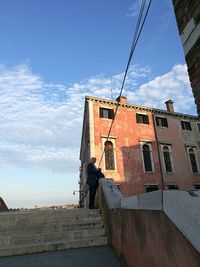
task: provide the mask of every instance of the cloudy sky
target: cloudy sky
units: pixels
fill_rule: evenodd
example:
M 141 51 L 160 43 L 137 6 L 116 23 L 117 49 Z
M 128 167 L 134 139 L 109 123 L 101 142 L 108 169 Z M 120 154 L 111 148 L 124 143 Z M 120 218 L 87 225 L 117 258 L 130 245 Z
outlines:
M 37 205 L 76 203 L 79 195 L 73 196 L 73 190 L 78 190 L 79 164 L 79 156 L 84 100 L 85 95 L 115 99 L 118 95 L 129 53 L 140 2 L 139 0 L 84 0 L 42 0 L 0 0 L 0 113 L 0 177 L 1 181 L 0 194 L 5 200 L 9 207 L 30 207 Z M 153 1 L 148 19 L 134 55 L 128 75 L 123 94 L 128 97 L 129 103 L 145 105 L 165 109 L 164 101 L 171 99 L 175 102 L 175 111 L 193 114 L 197 114 L 190 86 L 182 48 L 178 34 L 172 7 L 171 0 L 162 1 Z

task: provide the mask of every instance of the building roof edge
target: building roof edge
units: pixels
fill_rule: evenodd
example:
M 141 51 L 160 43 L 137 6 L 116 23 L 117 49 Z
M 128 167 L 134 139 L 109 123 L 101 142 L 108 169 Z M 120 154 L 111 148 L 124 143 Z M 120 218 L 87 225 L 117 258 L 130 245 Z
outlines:
M 145 106 L 133 104 L 125 103 L 119 103 L 119 106 L 127 108 L 132 108 L 145 111 L 149 111 L 155 114 L 161 114 L 170 116 L 175 117 L 180 117 L 188 119 L 199 120 L 198 116 L 183 113 L 173 112 L 169 112 L 166 110 L 159 109 Z M 115 100 L 111 100 L 103 98 L 100 98 L 92 96 L 86 96 L 85 99 L 88 100 L 104 103 L 109 104 L 116 105 L 118 102 Z

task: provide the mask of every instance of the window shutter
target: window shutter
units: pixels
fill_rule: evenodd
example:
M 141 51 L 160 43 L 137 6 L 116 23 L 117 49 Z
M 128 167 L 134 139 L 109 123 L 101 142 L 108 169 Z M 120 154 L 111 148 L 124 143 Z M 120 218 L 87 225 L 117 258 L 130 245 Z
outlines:
M 152 168 L 151 157 L 151 153 L 148 145 L 144 144 L 146 145 L 143 145 L 142 150 L 143 148 L 143 156 L 145 171 L 148 172 L 152 172 Z
M 171 163 L 170 154 L 168 151 L 164 151 L 163 153 L 164 159 L 165 164 L 166 172 L 172 172 L 172 167 Z
M 193 173 L 198 173 L 198 171 L 196 159 L 194 152 L 191 148 L 189 151 L 189 156 L 192 169 Z
M 100 113 L 100 118 L 103 118 L 103 108 L 100 107 L 99 109 Z
M 159 126 L 160 126 L 159 121 L 159 117 L 156 117 L 156 125 Z
M 191 125 L 190 122 L 186 121 L 181 121 L 181 125 L 183 130 L 188 130 L 192 131 Z
M 144 115 L 144 122 L 145 124 L 149 124 L 149 120 L 148 115 Z
M 168 123 L 167 118 L 160 117 L 156 117 L 156 125 L 159 126 L 164 127 L 168 127 Z
M 167 118 L 164 118 L 163 121 L 163 125 L 164 127 L 168 127 L 168 123 Z
M 139 114 L 136 113 L 136 119 L 137 123 L 140 123 L 140 119 Z
M 110 109 L 109 116 L 110 119 L 114 119 L 114 110 L 112 109 Z
M 111 141 L 106 141 L 104 145 L 105 145 L 105 164 L 106 170 L 113 170 L 115 169 L 114 158 L 114 150 L 113 145 Z
M 189 121 L 188 123 L 188 130 L 190 130 L 191 132 L 192 128 L 191 130 L 191 125 Z

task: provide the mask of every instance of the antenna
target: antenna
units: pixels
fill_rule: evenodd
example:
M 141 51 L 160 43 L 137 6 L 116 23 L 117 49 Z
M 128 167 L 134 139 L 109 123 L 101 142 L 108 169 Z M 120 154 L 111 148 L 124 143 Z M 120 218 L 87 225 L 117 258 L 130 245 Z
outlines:
M 113 101 L 113 93 L 112 82 L 112 78 L 111 81 L 111 86 L 110 84 L 111 89 L 110 87 L 111 93 L 111 98 Z

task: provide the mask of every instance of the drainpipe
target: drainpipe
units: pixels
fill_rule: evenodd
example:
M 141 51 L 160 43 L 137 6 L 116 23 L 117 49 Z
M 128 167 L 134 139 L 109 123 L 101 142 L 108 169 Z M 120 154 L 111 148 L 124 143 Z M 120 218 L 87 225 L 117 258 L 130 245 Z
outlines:
M 156 144 L 158 153 L 159 162 L 161 174 L 161 179 L 163 190 L 164 191 L 165 188 L 164 179 L 163 171 L 161 161 L 160 148 L 157 135 L 157 131 L 155 119 L 154 113 L 152 112 L 153 119 L 153 123 L 155 131 Z M 162 193 L 162 199 L 161 197 L 162 208 L 163 210 L 163 192 Z

